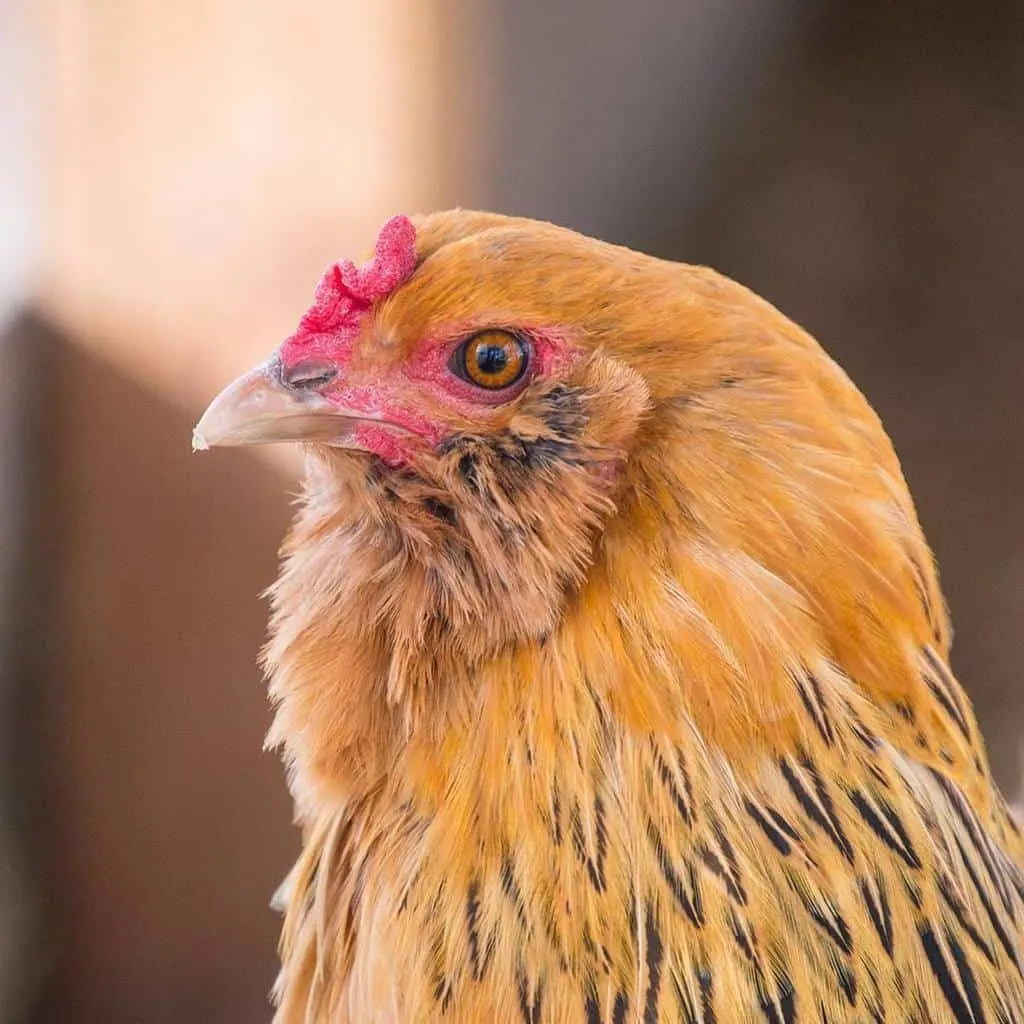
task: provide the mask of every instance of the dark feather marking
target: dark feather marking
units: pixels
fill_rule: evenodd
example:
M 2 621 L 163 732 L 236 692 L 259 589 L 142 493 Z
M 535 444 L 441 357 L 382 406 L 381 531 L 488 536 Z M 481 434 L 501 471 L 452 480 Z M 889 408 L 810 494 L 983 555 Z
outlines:
M 434 992 L 434 999 L 441 1004 L 440 1009 L 443 1016 L 446 1012 L 450 1005 L 453 993 L 451 982 L 442 978 L 436 982 Z
M 604 805 L 601 797 L 598 793 L 594 798 L 594 809 L 597 849 L 596 865 L 598 880 L 595 880 L 595 886 L 600 892 L 604 891 L 606 883 L 605 874 L 605 861 L 607 850 L 607 830 Z
M 816 766 L 808 756 L 802 756 L 799 762 L 800 766 L 813 781 L 818 801 L 834 831 L 834 840 L 847 861 L 852 864 L 854 857 L 853 848 L 847 839 L 838 818 L 835 813 L 834 804 L 830 793 Z
M 560 846 L 563 838 L 561 819 L 561 802 L 560 789 L 556 778 L 552 786 L 552 807 L 553 829 L 553 838 L 556 846 Z
M 850 709 L 851 728 L 854 733 L 862 743 L 871 751 L 877 751 L 881 745 L 881 740 L 871 729 L 862 722 L 855 712 Z
M 1022 835 L 1020 824 L 1017 821 L 1014 813 L 1010 808 L 1000 794 L 999 799 L 999 803 L 1007 825 L 1014 834 L 1018 836 Z
M 718 856 L 705 844 L 700 844 L 698 851 L 701 860 L 710 871 L 723 882 L 730 897 L 741 906 L 746 905 L 746 894 L 736 883 L 732 877 L 730 872 L 726 870 Z
M 578 803 L 574 803 L 570 816 L 570 823 L 574 850 L 581 863 L 585 866 L 592 884 L 598 892 L 603 893 L 606 887 L 605 866 L 605 859 L 607 851 L 607 835 L 603 801 L 598 794 L 594 799 L 594 812 L 595 822 L 596 856 L 592 858 L 587 848 Z
M 687 892 L 682 880 L 673 865 L 662 840 L 653 822 L 648 818 L 647 831 L 664 878 L 676 900 L 692 923 L 701 928 L 705 922 L 704 912 L 699 884 L 693 864 L 687 860 L 686 865 L 690 878 L 691 892 Z
M 431 516 L 453 526 L 456 522 L 456 513 L 452 506 L 436 498 L 428 497 L 423 500 L 424 508 Z
M 915 724 L 916 716 L 913 707 L 908 703 L 901 700 L 893 701 L 893 707 L 899 716 L 906 722 L 911 725 Z
M 780 1004 L 783 1016 L 783 1024 L 795 1024 L 796 1019 L 796 995 L 795 990 L 790 983 L 790 987 L 780 995 Z
M 920 910 L 922 906 L 923 899 L 922 890 L 918 884 L 905 875 L 902 879 L 904 889 L 914 908 Z
M 1011 939 L 1005 928 L 1002 920 L 984 888 L 978 875 L 959 838 L 956 841 L 962 862 L 1000 943 L 1019 973 L 1024 977 L 1024 969 L 1021 964 L 1020 952 L 1015 944 Z
M 434 930 L 430 943 L 430 952 L 433 963 L 432 972 L 434 983 L 433 995 L 435 1000 L 440 1003 L 440 1011 L 442 1015 L 446 1013 L 451 1001 L 453 993 L 452 980 L 446 976 L 443 966 L 444 957 L 443 953 L 444 947 L 443 937 L 440 930 Z M 431 905 L 436 909 L 440 904 L 444 885 L 436 894 Z
M 585 391 L 581 388 L 558 383 L 544 397 L 548 407 L 542 416 L 547 426 L 554 432 L 565 437 L 574 437 L 579 435 L 586 426 L 588 418 L 584 410 Z
M 814 782 L 817 799 L 806 788 L 787 757 L 782 757 L 779 762 L 782 773 L 789 787 L 805 812 L 812 821 L 824 830 L 843 856 L 852 865 L 854 861 L 854 851 L 835 816 L 832 800 L 812 765 L 806 758 L 801 760 L 801 767 L 810 774 Z
M 876 880 L 877 897 L 868 880 L 862 878 L 859 883 L 861 893 L 870 917 L 885 951 L 889 956 L 893 956 L 893 944 L 894 940 L 890 908 L 884 886 L 880 880 Z
M 993 951 L 989 945 L 981 936 L 967 915 L 967 909 L 954 891 L 950 878 L 943 874 L 938 877 L 938 888 L 946 904 L 955 917 L 960 927 L 968 936 L 985 957 L 995 966 L 997 962 Z
M 1019 898 L 1024 902 L 1024 872 L 1017 865 L 1013 865 L 1010 874 L 1010 884 L 1013 888 Z
M 674 972 L 670 971 L 669 975 L 684 1024 L 716 1024 L 716 1017 L 714 1007 L 713 974 L 707 966 L 697 966 L 693 975 L 696 981 L 699 994 L 700 1006 L 696 1005 L 689 989 L 683 985 L 680 977 Z
M 688 990 L 684 986 L 676 973 L 670 972 L 670 980 L 676 999 L 683 1024 L 700 1024 L 700 1017 Z
M 582 752 L 580 746 L 579 739 L 574 731 L 569 734 L 576 762 L 581 771 L 584 771 L 584 764 Z M 577 817 L 579 812 L 578 802 L 575 806 Z
M 664 949 L 661 936 L 652 907 L 648 904 L 646 911 L 645 934 L 648 985 L 644 1005 L 644 1024 L 658 1024 L 658 1007 L 662 962 L 664 955 Z
M 712 820 L 711 826 L 727 865 L 729 876 L 733 884 L 734 898 L 738 900 L 744 906 L 748 900 L 742 883 L 742 879 L 738 861 L 732 845 L 721 824 L 718 820 Z
M 597 995 L 596 986 L 591 979 L 587 985 L 585 1000 L 585 1004 L 586 1024 L 602 1024 L 599 1004 Z
M 517 985 L 519 1000 L 519 1006 L 524 1024 L 540 1024 L 541 1018 L 542 996 L 542 985 L 538 983 L 531 1002 L 528 980 L 521 964 L 517 968 Z
M 501 875 L 501 882 L 503 891 L 512 902 L 521 926 L 529 932 L 531 931 L 526 918 L 525 907 L 521 891 L 515 878 L 513 861 L 511 855 L 506 853 L 502 860 Z
M 954 978 L 937 939 L 931 927 L 923 923 L 918 929 L 921 942 L 935 977 L 958 1024 L 983 1024 L 985 1018 L 973 973 L 954 937 L 947 932 L 945 936 L 955 959 L 960 985 Z
M 700 988 L 704 1024 L 716 1024 L 716 1018 L 714 1010 L 713 975 L 710 968 L 702 967 L 697 970 L 698 983 Z
M 796 1020 L 796 1002 L 795 991 L 791 981 L 783 975 L 779 979 L 779 987 L 774 999 L 762 990 L 760 994 L 761 1007 L 769 1024 L 793 1024 Z
M 961 713 L 951 700 L 949 695 L 937 684 L 929 674 L 925 673 L 922 676 L 931 692 L 967 740 L 971 739 L 967 724 Z
M 692 826 L 693 820 L 690 804 L 676 785 L 672 775 L 671 770 L 659 751 L 655 749 L 654 756 L 659 776 L 667 789 L 680 815 L 687 826 Z
M 951 705 L 951 713 L 966 738 L 970 740 L 970 732 L 967 719 L 968 717 L 960 697 L 959 686 L 946 665 L 931 648 L 926 646 L 921 651 L 931 671 L 923 676 L 927 684 L 937 696 L 936 687 L 940 688 L 945 695 L 945 701 L 940 699 L 940 703 Z
M 853 789 L 848 794 L 851 801 L 864 820 L 887 847 L 901 857 L 908 866 L 914 869 L 920 869 L 921 862 L 913 847 L 905 828 L 895 811 L 883 798 L 877 798 L 878 807 L 885 820 L 880 817 L 861 790 Z
M 932 599 L 926 582 L 926 578 L 920 562 L 915 555 L 907 550 L 906 557 L 912 571 L 915 590 L 936 641 L 940 642 L 941 626 L 935 614 Z
M 744 807 L 747 812 L 759 826 L 782 856 L 788 856 L 792 851 L 792 845 L 784 833 L 749 799 L 744 799 Z
M 686 761 L 686 757 L 681 749 L 676 748 L 675 764 L 683 781 L 684 792 L 687 803 L 692 808 L 694 804 L 694 794 L 692 782 Z
M 581 463 L 576 446 L 569 442 L 553 437 L 541 437 L 527 441 L 523 441 L 525 463 L 531 469 L 543 469 L 559 463 L 577 465 Z
M 930 768 L 931 774 L 938 782 L 962 824 L 972 845 L 976 850 L 1011 921 L 1016 921 L 1016 915 L 1007 879 L 994 860 L 991 848 L 991 842 L 984 832 L 975 812 L 960 789 L 940 772 Z
M 824 910 L 814 899 L 794 885 L 794 889 L 812 920 L 821 928 L 844 954 L 851 955 L 853 946 L 849 925 L 827 898 L 822 900 L 826 905 Z
M 834 966 L 839 984 L 848 1002 L 852 1006 L 857 1006 L 857 984 L 855 976 L 847 964 L 841 963 L 835 963 Z
M 471 970 L 473 979 L 479 981 L 482 976 L 482 966 L 480 958 L 478 925 L 479 905 L 479 884 L 475 878 L 469 885 L 467 893 L 466 906 L 466 912 Z
M 783 832 L 795 843 L 802 843 L 802 838 L 798 831 L 794 828 L 780 812 L 771 807 L 766 807 L 765 809 L 778 829 Z
M 626 1015 L 629 1003 L 628 996 L 625 992 L 621 991 L 617 993 L 613 1006 L 612 1017 L 612 1024 L 625 1024 Z
M 476 459 L 473 454 L 466 452 L 460 458 L 458 464 L 458 470 L 460 474 L 471 489 L 475 490 L 479 490 L 479 483 Z
M 882 767 L 874 758 L 867 762 L 867 767 L 872 776 L 881 788 L 885 790 L 891 790 L 891 784 Z
M 761 973 L 760 962 L 756 952 L 756 937 L 751 928 L 749 932 L 743 928 L 743 923 L 734 911 L 730 908 L 727 914 L 727 921 L 732 935 L 741 951 L 752 965 L 759 977 Z
M 791 676 L 805 708 L 825 742 L 829 746 L 833 746 L 835 741 L 835 733 L 828 712 L 820 684 L 814 675 L 810 672 L 801 674 L 792 674 Z
M 570 812 L 570 826 L 574 851 L 581 862 L 585 864 L 587 856 L 583 832 L 578 803 L 575 802 Z

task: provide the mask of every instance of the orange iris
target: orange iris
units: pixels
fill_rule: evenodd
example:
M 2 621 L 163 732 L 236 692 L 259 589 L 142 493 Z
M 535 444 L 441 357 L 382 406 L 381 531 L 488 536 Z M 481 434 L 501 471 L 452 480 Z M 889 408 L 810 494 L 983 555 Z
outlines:
M 527 365 L 527 352 L 524 343 L 512 333 L 497 328 L 481 332 L 469 339 L 461 348 L 462 371 L 466 379 L 479 386 L 491 390 L 498 390 L 509 386 L 521 377 Z

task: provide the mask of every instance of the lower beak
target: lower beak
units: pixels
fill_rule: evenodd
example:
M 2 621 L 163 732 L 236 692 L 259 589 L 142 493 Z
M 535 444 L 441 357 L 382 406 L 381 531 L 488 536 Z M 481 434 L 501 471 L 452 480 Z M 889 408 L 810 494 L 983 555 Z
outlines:
M 193 431 L 193 449 L 197 451 L 219 446 L 239 446 L 291 441 L 316 441 L 346 447 L 356 447 L 355 433 L 359 424 L 365 417 L 338 407 L 326 399 L 308 379 L 288 384 L 284 378 L 280 359 L 276 356 L 235 380 L 214 399 Z

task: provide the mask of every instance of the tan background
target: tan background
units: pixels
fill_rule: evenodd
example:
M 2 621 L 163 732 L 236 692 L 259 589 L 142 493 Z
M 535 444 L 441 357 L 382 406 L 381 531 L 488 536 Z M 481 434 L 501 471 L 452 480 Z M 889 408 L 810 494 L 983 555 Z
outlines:
M 459 203 L 543 216 L 668 256 L 712 263 L 761 291 L 809 328 L 840 358 L 882 413 L 898 446 L 939 560 L 958 629 L 954 664 L 976 698 L 998 771 L 1011 795 L 1018 791 L 1024 608 L 1024 486 L 1019 399 L 1024 371 L 1024 19 L 1020 3 L 941 4 L 913 18 L 892 3 L 746 3 L 339 0 L 65 0 L 42 4 L 1 4 L 2 65 L 0 190 L 9 231 L 0 250 L 0 303 L 23 309 L 0 347 L 0 760 L 0 1021 L 248 1021 L 266 1019 L 277 923 L 266 902 L 297 848 L 279 764 L 259 749 L 269 715 L 255 664 L 266 612 L 258 594 L 271 579 L 295 470 L 286 455 L 189 454 L 189 429 L 210 394 L 287 333 L 328 261 L 363 250 L 388 214 Z

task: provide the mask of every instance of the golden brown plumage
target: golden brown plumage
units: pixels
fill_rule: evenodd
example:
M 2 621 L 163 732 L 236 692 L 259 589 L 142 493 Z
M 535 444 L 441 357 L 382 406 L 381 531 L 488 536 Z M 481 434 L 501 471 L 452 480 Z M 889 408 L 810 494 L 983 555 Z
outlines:
M 284 553 L 265 662 L 277 714 L 270 741 L 284 747 L 306 847 L 288 883 L 277 1021 L 302 1021 L 745 1022 L 1024 1021 L 1022 840 L 990 776 L 970 704 L 948 667 L 949 630 L 935 572 L 891 444 L 864 398 L 807 334 L 751 292 L 707 269 L 667 263 L 531 221 L 457 211 L 417 219 L 414 269 L 363 309 L 339 370 L 348 387 L 378 388 L 434 425 L 391 456 L 313 444 L 303 500 Z M 555 353 L 509 401 L 469 406 L 414 370 L 426 343 L 452 343 L 486 326 L 518 331 Z

